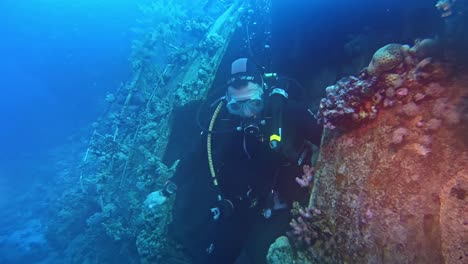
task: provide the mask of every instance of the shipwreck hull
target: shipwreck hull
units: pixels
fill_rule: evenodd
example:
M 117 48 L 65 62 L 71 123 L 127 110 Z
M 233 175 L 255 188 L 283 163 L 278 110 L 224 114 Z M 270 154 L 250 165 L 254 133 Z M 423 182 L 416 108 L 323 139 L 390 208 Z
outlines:
M 466 195 L 468 188 L 468 149 L 466 113 L 462 106 L 466 103 L 467 81 L 458 81 L 450 84 L 446 91 L 447 103 L 465 114 L 459 124 L 453 125 L 443 124 L 437 129 L 430 132 L 417 127 L 419 120 L 428 120 L 434 112 L 434 100 L 422 101 L 419 105 L 419 114 L 413 117 L 399 115 L 399 107 L 391 108 L 380 112 L 378 118 L 351 131 L 326 130 L 323 138 L 315 182 L 309 205 L 322 210 L 331 220 L 334 231 L 327 249 L 317 246 L 304 251 L 308 259 L 322 262 L 366 263 L 466 263 L 468 256 L 468 201 Z M 392 134 L 398 126 L 407 129 L 403 142 L 395 143 Z M 420 142 L 423 137 L 432 140 L 423 147 Z M 333 248 L 333 257 L 328 257 L 330 244 Z

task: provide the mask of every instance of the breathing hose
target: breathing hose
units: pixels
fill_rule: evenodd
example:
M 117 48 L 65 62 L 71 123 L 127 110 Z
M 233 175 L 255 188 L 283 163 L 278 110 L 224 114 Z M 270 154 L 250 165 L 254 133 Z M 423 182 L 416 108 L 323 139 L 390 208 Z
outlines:
M 224 101 L 220 101 L 214 112 L 209 125 L 207 139 L 207 153 L 210 172 L 210 173 L 212 177 L 213 183 L 216 188 L 218 188 L 218 201 L 222 200 L 221 192 L 219 190 L 218 182 L 215 171 L 212 158 L 212 133 L 214 125 L 218 115 L 222 108 L 224 104 Z

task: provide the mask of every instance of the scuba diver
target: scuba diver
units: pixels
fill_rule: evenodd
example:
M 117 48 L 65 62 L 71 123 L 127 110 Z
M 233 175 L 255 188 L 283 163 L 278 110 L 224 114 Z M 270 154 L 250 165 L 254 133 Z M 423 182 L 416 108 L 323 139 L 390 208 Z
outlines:
M 320 142 L 322 129 L 306 106 L 288 98 L 287 79 L 278 77 L 274 74 L 265 74 L 247 58 L 242 58 L 232 62 L 230 76 L 226 86 L 226 94 L 214 103 L 212 116 L 207 128 L 202 126 L 202 137 L 195 150 L 182 159 L 171 181 L 167 183 L 161 193 L 167 196 L 177 193 L 173 211 L 173 220 L 168 231 L 183 247 L 183 252 L 195 263 L 219 263 L 254 264 L 266 263 L 266 257 L 270 244 L 288 230 L 291 217 L 290 210 L 294 201 L 306 202 L 308 197 L 308 188 L 301 187 L 296 178 L 302 174 L 304 164 L 311 166 Z M 267 78 L 273 78 L 274 84 L 268 84 Z
M 459 61 L 461 57 L 466 60 L 468 53 L 465 48 L 468 41 L 466 33 L 468 25 L 468 17 L 466 14 L 468 11 L 468 0 L 439 0 L 435 6 L 439 11 L 444 24 L 440 36 L 448 51 L 448 55 L 455 61 Z M 464 64 L 464 61 L 460 62 Z
M 444 20 L 445 28 L 445 34 L 449 36 L 453 36 L 455 34 L 464 34 L 463 28 L 461 28 L 466 21 L 465 14 L 468 9 L 468 4 L 466 0 L 440 0 L 436 3 L 435 7 L 439 10 L 441 18 L 445 19 Z

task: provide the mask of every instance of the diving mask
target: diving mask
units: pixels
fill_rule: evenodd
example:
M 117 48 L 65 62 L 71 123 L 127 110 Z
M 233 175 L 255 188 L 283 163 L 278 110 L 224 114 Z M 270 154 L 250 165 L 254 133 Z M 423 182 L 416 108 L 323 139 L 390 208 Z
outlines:
M 228 87 L 226 98 L 227 102 L 227 108 L 230 113 L 236 115 L 246 118 L 256 116 L 260 114 L 264 107 L 264 103 L 262 99 L 263 89 L 257 84 L 249 82 L 247 86 L 237 89 L 232 87 Z

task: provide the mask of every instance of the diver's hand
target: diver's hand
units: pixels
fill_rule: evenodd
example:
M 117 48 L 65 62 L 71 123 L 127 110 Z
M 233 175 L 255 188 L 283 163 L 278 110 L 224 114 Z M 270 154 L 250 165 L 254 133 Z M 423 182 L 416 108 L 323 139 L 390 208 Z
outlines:
M 163 190 L 160 190 L 153 192 L 148 195 L 144 203 L 145 207 L 152 209 L 158 207 L 164 203 L 166 202 L 167 198 L 168 197 L 163 194 Z
M 146 207 L 150 208 L 151 209 L 159 206 L 166 202 L 167 198 L 173 194 L 177 189 L 177 185 L 171 181 L 167 181 L 165 184 L 163 189 L 153 192 L 147 196 L 147 197 L 144 203 Z

